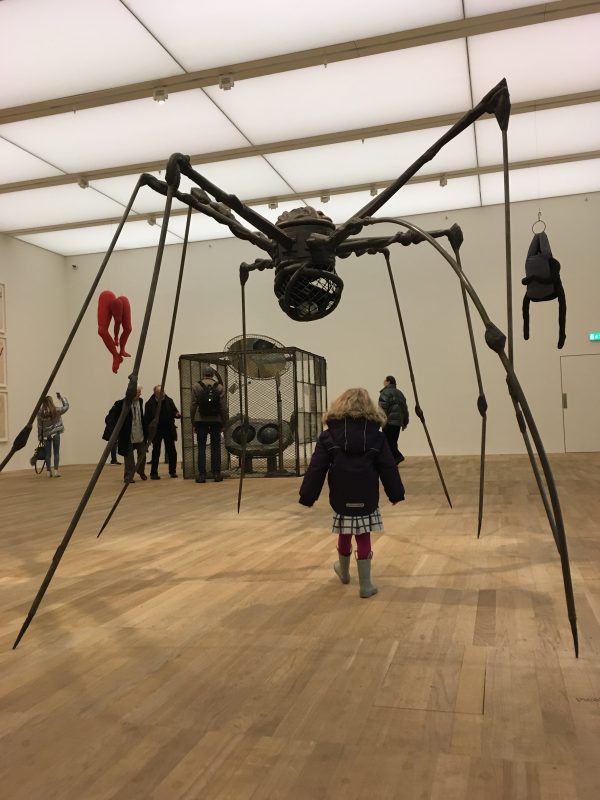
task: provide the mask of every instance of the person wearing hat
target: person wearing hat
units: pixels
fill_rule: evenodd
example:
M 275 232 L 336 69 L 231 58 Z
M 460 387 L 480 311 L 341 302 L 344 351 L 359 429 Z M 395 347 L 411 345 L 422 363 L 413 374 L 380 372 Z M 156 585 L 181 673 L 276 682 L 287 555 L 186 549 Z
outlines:
M 197 438 L 198 455 L 196 483 L 206 483 L 206 445 L 210 435 L 211 461 L 211 469 L 215 482 L 222 481 L 221 466 L 221 432 L 228 418 L 227 406 L 222 386 L 217 373 L 210 367 L 204 367 L 203 376 L 192 388 L 192 396 L 190 408 L 190 416 Z

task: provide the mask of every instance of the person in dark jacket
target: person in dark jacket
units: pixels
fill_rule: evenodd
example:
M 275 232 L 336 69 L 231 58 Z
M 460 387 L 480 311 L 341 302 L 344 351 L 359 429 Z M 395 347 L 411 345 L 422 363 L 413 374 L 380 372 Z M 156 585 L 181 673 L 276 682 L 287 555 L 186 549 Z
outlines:
M 409 422 L 409 413 L 406 398 L 396 385 L 396 379 L 390 375 L 384 379 L 384 386 L 380 392 L 379 405 L 383 410 L 387 418 L 383 431 L 396 464 L 403 462 L 405 458 L 398 448 L 398 441 L 401 430 L 405 430 Z
M 117 418 L 114 417 L 112 406 L 105 418 L 105 428 L 102 436 L 102 440 L 109 441 L 112 435 Z M 111 449 L 111 456 L 110 465 L 119 465 L 122 463 L 118 461 L 117 454 L 118 443 L 116 441 L 114 445 Z
M 153 441 L 150 476 L 151 480 L 159 480 L 158 469 L 161 447 L 164 440 L 165 449 L 168 459 L 169 476 L 177 479 L 177 454 L 175 443 L 177 436 L 175 420 L 181 417 L 181 415 L 172 399 L 165 394 L 162 401 L 156 434 Z M 156 385 L 153 390 L 153 394 L 145 406 L 145 418 L 146 428 L 148 430 L 156 412 L 161 391 L 161 385 Z
M 210 367 L 205 367 L 202 379 L 193 385 L 190 407 L 190 416 L 197 439 L 197 463 L 198 473 L 196 479 L 196 483 L 206 483 L 206 447 L 208 436 L 210 436 L 211 456 L 211 468 L 215 482 L 222 481 L 221 468 L 221 432 L 228 418 L 228 413 L 226 401 L 218 373 Z
M 141 397 L 142 386 L 138 386 L 135 399 L 119 433 L 118 444 L 118 453 L 124 457 L 124 483 L 135 483 L 134 477 L 137 463 L 146 451 L 146 436 L 147 430 L 143 410 L 143 401 Z M 119 418 L 124 400 L 120 399 L 115 402 L 110 412 L 110 420 L 108 424 L 112 425 L 113 430 Z M 145 471 L 145 457 L 137 470 L 142 481 L 148 480 Z
M 404 488 L 385 437 L 379 428 L 385 423 L 385 415 L 373 402 L 365 388 L 348 389 L 333 402 L 323 419 L 328 428 L 321 433 L 300 490 L 300 504 L 311 507 L 319 497 L 326 476 L 328 476 L 329 500 L 334 512 L 332 531 L 338 534 L 338 560 L 334 565 L 334 570 L 343 584 L 350 582 L 349 568 L 352 550 L 352 534 L 356 539 L 360 597 L 366 598 L 376 594 L 377 588 L 371 581 L 371 532 L 384 530 L 379 507 L 379 479 L 382 483 L 386 494 L 392 505 L 404 500 Z

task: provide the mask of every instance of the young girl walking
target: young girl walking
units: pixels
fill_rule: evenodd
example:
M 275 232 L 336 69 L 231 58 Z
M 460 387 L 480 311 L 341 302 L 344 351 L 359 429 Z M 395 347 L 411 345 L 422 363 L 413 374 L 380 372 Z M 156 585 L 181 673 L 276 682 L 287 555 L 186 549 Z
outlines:
M 300 503 L 311 508 L 319 497 L 326 475 L 328 479 L 330 503 L 334 511 L 332 532 L 338 534 L 338 560 L 334 565 L 334 570 L 343 584 L 350 583 L 350 563 L 352 551 L 352 535 L 356 540 L 360 598 L 367 598 L 377 593 L 377 588 L 371 581 L 371 532 L 384 530 L 379 507 L 379 479 L 392 505 L 404 499 L 404 487 L 384 434 L 379 429 L 387 422 L 384 412 L 374 404 L 366 390 L 360 387 L 347 390 L 334 401 L 323 417 L 323 423 L 328 427 L 320 435 L 308 469 L 300 489 Z
M 64 430 L 62 416 L 69 408 L 69 402 L 57 392 L 57 397 L 61 402 L 61 407 L 57 407 L 50 395 L 46 396 L 41 406 L 37 416 L 38 437 L 40 441 L 44 443 L 46 468 L 48 477 L 60 477 L 59 469 L 60 447 L 60 437 Z M 51 467 L 51 458 L 52 454 L 55 466 Z

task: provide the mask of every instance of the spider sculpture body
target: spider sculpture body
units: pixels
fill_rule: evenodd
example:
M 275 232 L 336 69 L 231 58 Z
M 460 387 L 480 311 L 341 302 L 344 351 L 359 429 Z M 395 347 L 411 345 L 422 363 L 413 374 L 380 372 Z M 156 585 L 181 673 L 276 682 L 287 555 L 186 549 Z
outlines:
M 513 367 L 509 192 L 507 134 L 510 112 L 510 99 L 505 79 L 501 81 L 471 110 L 464 115 L 390 185 L 341 226 L 320 212 L 304 206 L 282 215 L 275 225 L 233 195 L 225 192 L 192 167 L 189 158 L 176 152 L 169 158 L 164 182 L 148 174 L 141 175 L 81 310 L 27 424 L 17 436 L 9 453 L 0 466 L 0 471 L 16 451 L 26 445 L 37 411 L 56 375 L 95 292 L 140 188 L 147 185 L 166 198 L 160 237 L 140 337 L 121 414 L 14 643 L 15 648 L 32 621 L 81 516 L 135 397 L 137 382 L 161 266 L 173 198 L 188 206 L 187 224 L 170 331 L 161 382 L 164 391 L 184 267 L 191 214 L 196 210 L 227 226 L 236 237 L 250 242 L 265 252 L 268 256 L 240 266 L 243 335 L 245 343 L 245 286 L 252 270 L 274 269 L 274 292 L 283 311 L 294 320 L 309 322 L 331 315 L 340 301 L 344 283 L 336 271 L 336 259 L 379 253 L 385 258 L 396 308 L 415 400 L 415 411 L 423 426 L 447 500 L 451 502 L 420 405 L 410 351 L 390 263 L 390 245 L 399 243 L 405 246 L 427 242 L 445 259 L 457 276 L 462 295 L 478 387 L 477 407 L 482 419 L 478 537 L 482 524 L 487 407 L 469 308 L 472 304 L 484 324 L 486 344 L 497 354 L 506 373 L 508 389 L 561 562 L 566 602 L 576 656 L 579 650 L 576 617 L 565 531 L 555 482 L 537 427 Z M 425 231 L 407 221 L 373 215 L 445 145 L 485 114 L 494 114 L 502 134 L 505 199 L 508 337 L 493 323 L 461 266 L 460 251 L 463 235 L 456 224 L 447 230 Z M 244 345 L 244 404 L 239 413 L 243 419 L 241 471 L 238 498 L 240 508 L 248 415 L 246 349 Z M 361 230 L 383 221 L 404 229 L 392 236 L 360 237 Z M 154 439 L 163 394 L 148 432 L 148 443 Z M 195 185 L 188 194 L 179 190 L 182 174 Z M 100 532 L 110 519 L 127 488 L 125 484 Z M 439 238 L 447 239 L 451 253 L 439 244 Z M 246 228 L 239 219 L 249 222 L 253 229 Z

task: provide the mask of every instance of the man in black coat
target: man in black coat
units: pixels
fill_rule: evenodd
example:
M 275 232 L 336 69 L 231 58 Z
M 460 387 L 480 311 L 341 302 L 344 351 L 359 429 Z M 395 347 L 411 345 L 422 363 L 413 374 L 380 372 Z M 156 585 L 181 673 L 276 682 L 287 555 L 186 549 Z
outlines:
M 398 441 L 401 430 L 405 430 L 409 422 L 409 413 L 406 399 L 402 392 L 397 388 L 394 376 L 388 375 L 384 381 L 384 388 L 380 391 L 379 404 L 387 416 L 387 421 L 383 430 L 396 464 L 403 462 L 405 458 L 398 448 Z
M 147 431 L 143 411 L 143 401 L 141 397 L 142 386 L 138 386 L 131 408 L 123 423 L 118 439 L 118 453 L 124 457 L 124 483 L 135 483 L 134 477 L 137 463 L 145 452 Z M 124 400 L 122 399 L 115 402 L 106 420 L 106 424 L 113 430 L 119 418 Z M 145 458 L 137 470 L 140 478 L 145 481 L 147 477 L 145 473 Z
M 164 440 L 165 449 L 168 460 L 169 477 L 177 479 L 177 453 L 175 443 L 177 436 L 175 420 L 182 417 L 171 398 L 165 394 L 162 401 L 156 434 L 152 443 L 152 449 L 150 479 L 159 481 L 158 468 L 160 457 L 161 446 Z M 146 429 L 149 427 L 156 413 L 162 385 L 156 385 L 150 399 L 146 402 L 145 411 L 145 419 Z

